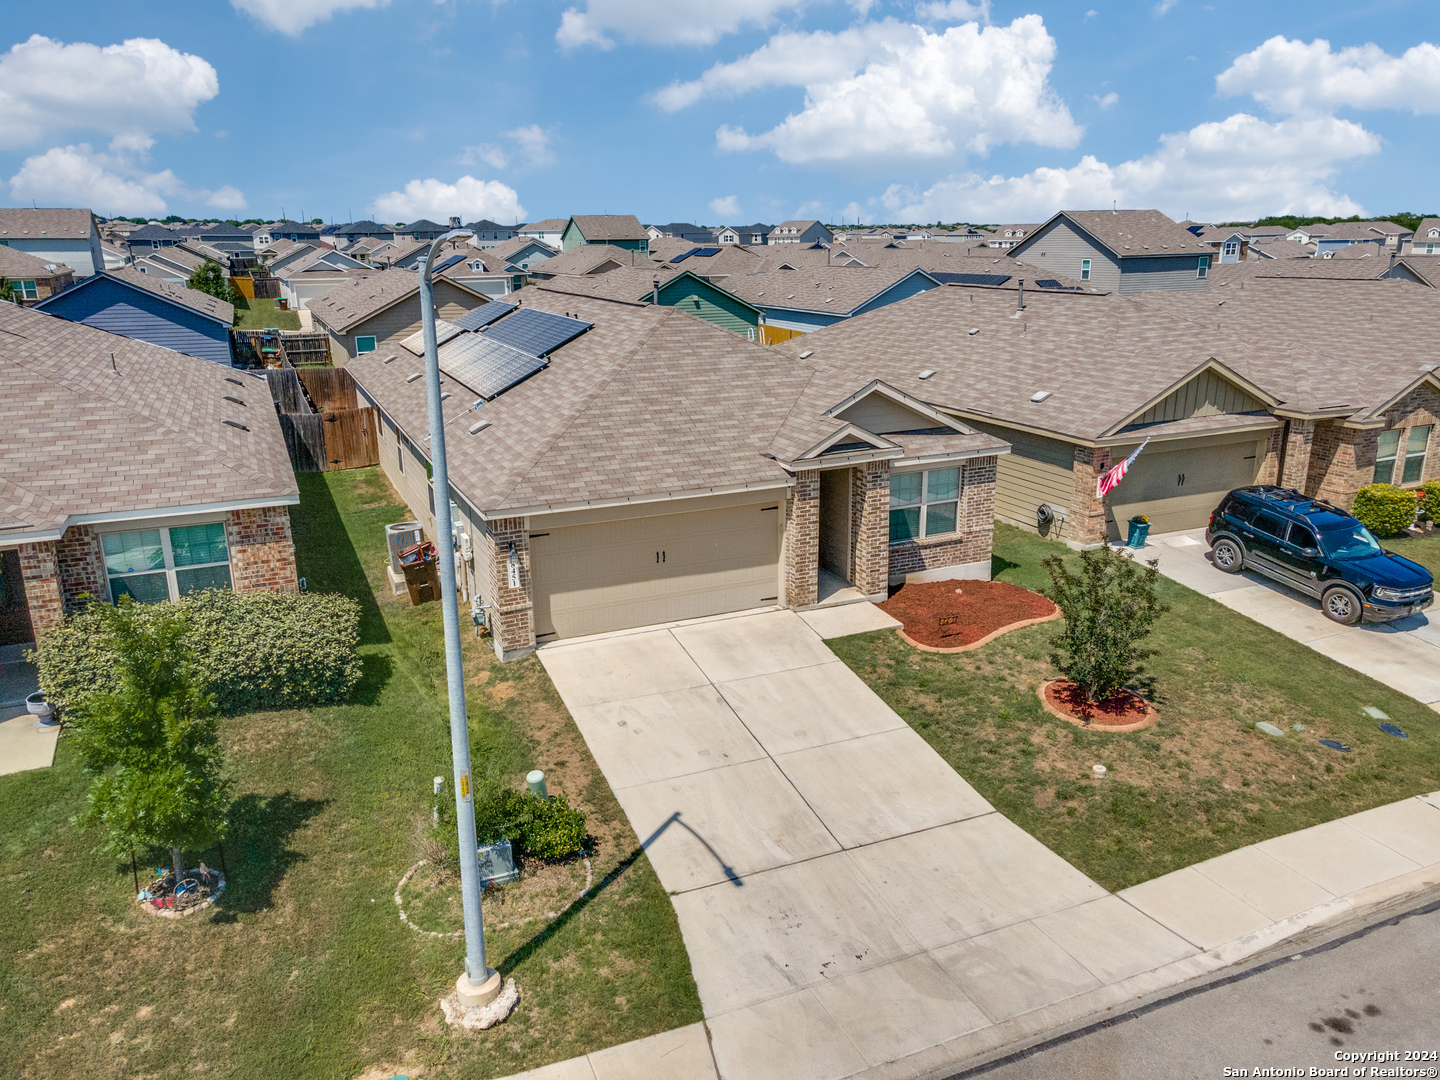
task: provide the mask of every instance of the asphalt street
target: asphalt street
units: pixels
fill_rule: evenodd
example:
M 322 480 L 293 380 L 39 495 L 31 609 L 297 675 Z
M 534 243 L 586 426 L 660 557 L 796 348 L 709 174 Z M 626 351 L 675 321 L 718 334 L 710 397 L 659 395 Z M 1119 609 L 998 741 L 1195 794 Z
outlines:
M 1148 1004 L 1127 1016 L 1042 1043 L 1035 1049 L 951 1076 L 989 1080 L 1207 1080 L 1225 1076 L 1394 1075 L 1437 1076 L 1440 1061 L 1428 1055 L 1440 1054 L 1440 900 L 1432 897 L 1424 904 L 1378 924 L 1345 929 L 1322 943 L 1299 942 L 1292 953 Z M 1400 1061 L 1368 1061 L 1358 1073 L 1355 1063 L 1335 1056 L 1370 1051 L 1400 1053 Z M 1370 1073 L 1372 1069 L 1415 1068 L 1416 1073 Z M 1427 1055 L 1424 1060 L 1404 1061 L 1407 1050 Z

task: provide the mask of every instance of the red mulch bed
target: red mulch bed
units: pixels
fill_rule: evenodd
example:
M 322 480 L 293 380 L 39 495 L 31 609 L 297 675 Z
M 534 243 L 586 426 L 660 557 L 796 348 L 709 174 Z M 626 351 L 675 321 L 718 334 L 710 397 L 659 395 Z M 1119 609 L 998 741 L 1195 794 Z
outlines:
M 1082 725 L 1105 728 L 1141 724 L 1153 717 L 1153 710 L 1143 698 L 1133 692 L 1121 689 L 1104 702 L 1088 702 L 1078 686 L 1065 680 L 1056 680 L 1045 685 L 1044 692 L 1046 702 Z
M 917 642 L 937 648 L 954 648 L 968 645 L 1012 624 L 1053 615 L 1058 610 L 1050 600 L 1036 593 L 1007 583 L 975 580 L 949 580 L 906 584 L 879 607 L 903 624 L 905 634 Z

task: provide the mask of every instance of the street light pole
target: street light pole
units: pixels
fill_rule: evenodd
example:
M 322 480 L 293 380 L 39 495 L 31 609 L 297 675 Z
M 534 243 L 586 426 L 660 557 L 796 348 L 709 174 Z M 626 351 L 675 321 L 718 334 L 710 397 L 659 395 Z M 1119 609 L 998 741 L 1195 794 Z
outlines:
M 462 1004 L 473 1008 L 487 1005 L 499 995 L 502 985 L 501 975 L 486 964 L 473 798 L 470 773 L 470 753 L 454 557 L 451 547 L 452 521 L 438 359 L 437 333 L 431 273 L 436 254 L 447 241 L 473 236 L 469 230 L 451 230 L 433 241 L 420 272 L 420 298 L 434 496 L 445 649 L 466 954 L 464 973 L 457 979 L 456 992 Z

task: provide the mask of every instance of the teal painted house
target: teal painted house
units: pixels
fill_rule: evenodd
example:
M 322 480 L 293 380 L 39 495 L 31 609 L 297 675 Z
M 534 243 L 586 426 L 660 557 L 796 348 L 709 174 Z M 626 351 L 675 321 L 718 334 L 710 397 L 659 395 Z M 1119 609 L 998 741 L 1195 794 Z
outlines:
M 663 283 L 658 290 L 659 305 L 675 307 L 753 340 L 757 338 L 761 315 L 761 310 L 727 291 L 689 272 L 685 271 Z
M 561 247 L 564 252 L 585 244 L 607 244 L 624 249 L 649 253 L 649 235 L 634 215 L 577 215 L 570 218 L 562 235 Z

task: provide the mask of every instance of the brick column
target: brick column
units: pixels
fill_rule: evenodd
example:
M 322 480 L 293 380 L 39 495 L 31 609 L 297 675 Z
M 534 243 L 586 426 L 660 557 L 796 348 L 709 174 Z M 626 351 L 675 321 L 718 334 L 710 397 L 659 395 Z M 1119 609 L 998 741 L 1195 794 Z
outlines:
M 230 511 L 226 517 L 226 537 L 231 567 L 232 588 L 237 592 L 260 591 L 298 591 L 298 581 L 288 507 L 280 506 Z
M 100 537 L 90 526 L 71 526 L 54 546 L 64 611 L 68 613 L 76 611 L 86 602 L 82 596 L 108 602 L 110 598 Z
M 1280 450 L 1283 443 L 1284 428 L 1280 427 L 1271 431 L 1267 440 L 1264 456 L 1257 474 L 1256 483 L 1263 485 L 1276 485 L 1279 481 L 1279 464 Z
M 1283 473 L 1280 482 L 1280 486 L 1309 493 L 1307 486 L 1316 433 L 1315 420 L 1290 419 L 1286 437 Z
M 489 607 L 488 615 L 496 653 L 503 660 L 521 650 L 533 648 L 536 642 L 534 625 L 528 534 L 525 530 L 523 517 L 489 521 L 489 534 L 482 539 L 486 559 L 485 574 L 486 584 L 485 597 Z M 509 581 L 509 551 L 512 541 L 515 545 L 519 568 L 518 585 L 512 586 Z
M 818 599 L 819 515 L 819 470 L 802 470 L 796 473 L 795 484 L 788 492 L 786 506 L 786 522 L 782 552 L 784 579 L 784 606 L 801 607 L 816 604 Z
M 1105 502 L 1096 493 L 1098 478 L 1111 465 L 1109 448 L 1090 448 L 1077 445 L 1074 450 L 1073 487 L 1067 522 L 1069 539 L 1085 547 L 1093 547 L 1104 543 L 1107 535 Z
M 54 541 L 19 545 L 19 552 L 22 579 L 33 631 L 37 637 L 57 627 L 63 618 L 64 612 Z
M 852 584 L 865 596 L 885 595 L 888 590 L 889 548 L 889 461 L 870 462 L 852 470 L 852 535 L 854 542 L 852 557 L 853 577 Z

